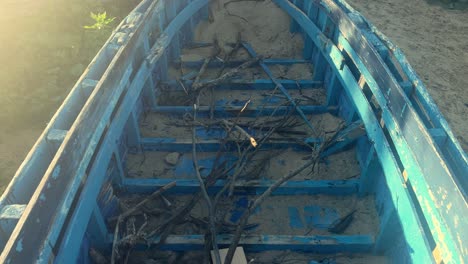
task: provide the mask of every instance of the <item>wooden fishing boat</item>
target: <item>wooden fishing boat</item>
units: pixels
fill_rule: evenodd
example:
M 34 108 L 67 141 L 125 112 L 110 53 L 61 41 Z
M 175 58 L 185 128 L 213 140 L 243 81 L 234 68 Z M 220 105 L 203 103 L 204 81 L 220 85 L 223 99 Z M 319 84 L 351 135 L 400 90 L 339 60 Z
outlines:
M 466 197 L 468 168 L 466 155 L 420 80 L 399 49 L 343 0 L 210 1 L 206 0 L 143 0 L 116 29 L 76 84 L 19 169 L 0 200 L 1 263 L 218 263 L 222 259 L 229 263 L 235 252 L 236 263 L 316 263 L 463 263 L 467 258 L 468 224 Z

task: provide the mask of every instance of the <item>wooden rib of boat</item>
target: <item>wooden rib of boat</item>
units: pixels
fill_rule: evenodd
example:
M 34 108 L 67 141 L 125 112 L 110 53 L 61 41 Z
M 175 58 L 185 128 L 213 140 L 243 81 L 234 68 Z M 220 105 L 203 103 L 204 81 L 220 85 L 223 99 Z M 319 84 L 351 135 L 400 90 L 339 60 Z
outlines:
M 468 255 L 467 157 L 417 75 L 400 50 L 343 0 L 210 1 L 206 0 L 143 0 L 116 29 L 78 81 L 17 172 L 0 200 L 0 238 L 2 263 L 196 263 L 222 260 L 217 250 L 229 248 L 227 262 L 238 247 L 242 248 L 248 261 L 262 263 L 464 263 Z M 273 43 L 280 36 L 285 53 L 265 49 L 265 45 L 240 30 L 235 41 L 199 39 L 208 29 L 224 22 L 216 19 L 223 14 Z M 288 28 L 268 36 L 267 26 L 287 13 L 291 23 L 274 25 Z M 231 14 L 227 6 L 244 6 L 245 14 Z M 257 20 L 259 26 L 248 19 L 264 16 L 266 21 Z M 297 53 L 287 48 L 302 47 Z

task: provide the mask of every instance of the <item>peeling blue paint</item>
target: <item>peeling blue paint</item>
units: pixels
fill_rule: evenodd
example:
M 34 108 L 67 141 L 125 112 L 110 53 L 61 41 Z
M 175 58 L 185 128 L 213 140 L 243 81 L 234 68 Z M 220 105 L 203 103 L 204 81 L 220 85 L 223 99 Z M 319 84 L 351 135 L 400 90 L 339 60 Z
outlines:
M 16 251 L 18 252 L 22 252 L 23 250 L 23 246 L 22 242 L 23 240 L 22 238 L 18 240 L 16 247 Z
M 52 173 L 52 177 L 53 179 L 57 179 L 59 177 L 61 168 L 60 165 L 57 165 L 56 169 L 55 167 Z

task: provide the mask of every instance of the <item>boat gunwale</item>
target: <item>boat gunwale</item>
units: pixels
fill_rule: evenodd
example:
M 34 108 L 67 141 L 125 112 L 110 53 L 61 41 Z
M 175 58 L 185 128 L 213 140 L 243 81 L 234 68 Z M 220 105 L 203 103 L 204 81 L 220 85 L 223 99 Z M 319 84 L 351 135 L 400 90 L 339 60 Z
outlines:
M 14 204 L 15 197 L 11 198 L 9 197 L 14 192 L 14 188 L 23 182 L 28 175 L 24 175 L 24 171 L 37 164 L 31 164 L 37 157 L 37 151 L 41 146 L 48 147 L 47 136 L 56 126 L 60 125 L 58 121 L 70 111 L 70 104 L 76 103 L 76 97 L 82 95 L 83 83 L 89 73 L 93 73 L 91 69 L 99 60 L 106 56 L 109 48 L 113 49 L 117 48 L 116 53 L 108 59 L 107 65 L 91 94 L 86 98 L 84 103 L 78 112 L 65 138 L 53 157 L 45 172 L 45 176 L 41 177 L 38 184 L 32 183 L 36 187 L 23 213 L 3 249 L 0 257 L 0 261 L 7 261 L 9 252 L 15 251 L 12 245 L 15 241 L 14 237 L 19 235 L 22 230 L 22 226 L 27 218 L 35 202 L 41 201 L 40 193 L 40 186 L 45 187 L 44 185 L 48 178 L 54 178 L 54 165 L 64 153 L 65 146 L 67 143 L 72 145 L 75 142 L 70 142 L 73 132 L 81 125 L 80 118 L 86 115 L 88 109 L 91 104 L 99 92 L 100 88 L 107 79 L 108 75 L 113 71 L 117 61 L 121 58 L 131 39 L 135 38 L 135 33 L 143 28 L 142 23 L 132 29 L 124 28 L 132 14 L 140 14 L 143 10 L 145 16 L 149 15 L 152 9 L 160 0 L 155 1 L 149 0 L 143 0 L 139 5 L 132 10 L 126 18 L 121 21 L 121 22 L 109 37 L 103 46 L 74 86 L 39 138 L 18 170 L 2 196 L 0 202 L 1 207 L 10 204 Z M 128 37 L 123 45 L 117 45 L 113 42 L 120 30 L 126 33 Z M 45 241 L 41 241 L 40 244 L 47 247 Z M 24 240 L 20 239 L 16 242 L 20 244 Z M 53 253 L 49 250 L 45 250 L 49 253 Z M 46 260 L 41 258 L 37 261 Z M 58 205 L 58 210 L 62 206 Z M 50 230 L 52 233 L 57 231 Z M 53 215 L 57 215 L 57 211 Z M 36 254 L 41 252 L 31 253 Z M 140 19 L 140 22 L 144 19 Z
M 419 182 L 417 192 L 415 186 L 412 187 L 417 197 L 413 199 L 415 204 L 423 209 L 425 215 L 421 215 L 430 225 L 432 234 L 436 240 L 436 247 L 441 252 L 444 259 L 448 261 L 455 259 L 462 261 L 464 255 L 466 255 L 463 243 L 459 238 L 467 233 L 461 228 L 457 227 L 457 219 L 464 218 L 452 213 L 449 213 L 449 207 L 446 211 L 437 204 L 436 197 L 443 195 L 430 190 L 431 185 L 427 186 L 427 176 L 418 171 L 418 161 L 414 160 L 410 153 L 418 154 L 413 152 L 413 148 L 406 141 L 404 134 L 400 132 L 397 121 L 393 116 L 392 111 L 389 112 L 388 99 L 383 97 L 385 104 L 380 103 L 385 117 L 385 111 L 387 111 L 386 121 L 390 118 L 394 120 L 388 124 L 391 137 L 389 141 L 396 145 L 396 157 L 403 159 L 403 163 L 411 167 L 404 167 L 405 171 L 400 176 L 406 185 L 408 174 L 413 175 L 419 173 L 423 179 Z M 371 87 L 372 85 L 378 89 L 379 85 L 369 71 L 370 60 L 367 58 L 362 59 L 363 54 L 371 54 L 365 52 L 373 52 L 374 56 L 380 61 L 380 65 L 384 66 L 384 71 L 395 84 L 395 74 L 388 69 L 383 57 L 371 43 L 367 35 L 364 35 L 360 28 L 338 4 L 331 0 L 309 0 L 303 4 L 312 3 L 325 12 L 331 14 L 333 13 L 335 26 L 339 27 L 341 33 L 338 38 L 343 37 L 342 41 L 348 42 L 346 33 L 354 32 L 352 39 L 358 40 L 360 49 L 367 41 L 367 46 L 366 51 L 357 52 L 347 43 L 349 49 L 357 54 L 362 61 L 358 62 L 354 61 L 361 76 L 366 76 L 365 81 Z M 454 202 L 453 197 L 458 200 L 458 205 L 453 206 L 459 210 L 466 211 L 466 206 L 463 208 L 463 201 L 466 203 L 463 190 L 450 170 L 446 167 L 445 160 L 441 155 L 440 148 L 429 134 L 426 128 L 422 123 L 418 114 L 416 112 L 416 122 L 420 122 L 419 127 L 426 136 L 437 155 L 441 160 L 442 168 L 446 169 L 448 181 L 452 180 L 456 193 L 450 192 L 448 196 L 451 196 L 450 203 Z M 411 107 L 411 103 L 405 93 L 402 93 L 407 104 Z M 398 84 L 394 87 L 401 93 L 401 88 Z M 326 40 L 327 45 L 331 42 L 334 46 L 334 41 Z M 348 52 L 346 47 L 344 47 L 342 52 Z M 377 96 L 375 91 L 371 89 L 373 95 Z M 340 21 L 345 19 L 345 25 Z M 396 127 L 391 128 L 393 122 Z M 337 43 L 342 44 L 338 39 Z M 447 234 L 447 230 L 452 231 Z M 367 74 L 363 73 L 363 69 Z
M 345 63 L 343 66 L 343 55 L 333 42 L 321 32 L 306 14 L 295 5 L 287 0 L 272 0 L 278 4 L 302 27 L 304 31 L 315 43 L 315 47 L 320 47 L 320 51 L 335 73 L 336 77 L 343 84 L 343 88 L 349 97 L 353 99 L 353 103 L 360 114 L 365 126 L 368 136 L 372 142 L 378 156 L 386 178 L 388 182 L 388 188 L 394 191 L 390 192 L 394 203 L 399 200 L 399 209 L 395 210 L 399 216 L 400 221 L 404 219 L 407 223 L 402 223 L 402 227 L 405 234 L 405 240 L 411 238 L 412 240 L 406 242 L 413 248 L 417 248 L 416 255 L 412 256 L 412 260 L 418 260 L 427 263 L 433 263 L 429 243 L 423 232 L 423 227 L 419 218 L 413 202 L 408 191 L 404 186 L 404 182 L 395 157 L 393 152 L 374 113 L 371 108 L 369 102 L 359 87 L 358 82 L 354 77 L 349 67 Z M 384 227 L 392 213 L 388 212 L 382 221 Z M 324 2 L 316 1 L 318 2 L 310 1 L 319 5 Z M 379 247 L 379 239 L 378 237 L 376 247 Z M 398 198 L 399 193 L 403 197 Z M 408 211 L 409 215 L 403 214 Z
M 376 27 L 364 16 L 344 0 L 335 0 L 344 8 L 345 8 L 351 13 L 357 16 L 367 24 L 370 29 L 387 47 L 391 53 L 389 56 L 393 56 L 399 64 L 405 75 L 410 81 L 413 86 L 421 93 L 422 97 L 425 101 L 424 110 L 428 111 L 433 116 L 437 118 L 430 119 L 439 124 L 442 128 L 449 138 L 455 149 L 456 155 L 459 155 L 460 162 L 465 164 L 465 175 L 468 175 L 468 154 L 464 151 L 449 124 L 432 97 L 431 96 L 426 86 L 409 62 L 403 51 L 396 45 L 381 31 Z

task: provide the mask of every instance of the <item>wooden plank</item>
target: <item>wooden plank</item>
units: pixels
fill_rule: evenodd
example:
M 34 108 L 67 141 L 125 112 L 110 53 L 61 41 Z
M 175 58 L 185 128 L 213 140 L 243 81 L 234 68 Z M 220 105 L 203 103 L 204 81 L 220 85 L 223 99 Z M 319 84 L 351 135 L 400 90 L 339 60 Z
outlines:
M 251 106 L 247 106 L 242 113 L 242 117 L 273 116 L 283 116 L 290 113 L 297 114 L 297 113 L 293 107 L 286 106 L 274 107 L 270 106 L 266 107 Z M 165 113 L 178 116 L 187 113 L 193 113 L 193 106 L 159 106 L 153 109 L 153 112 L 160 113 Z M 214 117 L 236 117 L 243 108 L 243 106 L 215 106 L 214 111 Z M 336 112 L 336 108 L 332 107 L 318 106 L 299 106 L 299 107 L 305 115 L 328 113 L 328 112 L 332 113 Z M 210 106 L 201 106 L 197 108 L 199 117 L 209 117 L 210 111 Z
M 161 138 L 151 138 L 147 137 L 141 139 L 141 146 L 144 151 L 163 151 L 190 152 L 192 149 L 192 143 L 191 139 Z M 322 138 L 303 138 L 303 145 L 294 140 L 272 141 L 263 143 L 260 150 L 286 149 L 290 148 L 297 151 L 310 151 L 311 149 L 309 145 L 313 146 L 315 144 L 322 142 Z M 222 148 L 221 140 L 205 140 L 197 142 L 197 152 L 216 152 L 217 150 L 224 151 L 236 151 L 238 147 L 237 143 L 240 143 L 240 148 L 243 149 L 250 146 L 250 141 L 246 139 L 245 141 L 237 140 L 228 140 Z
M 357 192 L 359 180 L 351 179 L 349 180 L 303 180 L 287 181 L 271 194 L 274 195 L 313 195 L 317 194 L 338 195 L 350 195 Z M 191 194 L 199 192 L 199 182 L 195 179 L 147 179 L 126 178 L 123 182 L 122 188 L 129 194 L 149 194 L 169 183 L 175 181 L 177 185 L 167 192 L 170 194 Z M 255 181 L 247 181 L 241 180 L 236 182 L 234 189 L 234 194 L 239 195 L 255 195 L 263 192 L 274 183 L 274 181 L 266 179 Z M 208 188 L 209 195 L 213 195 L 219 192 L 227 182 L 226 180 L 219 180 Z
M 403 71 L 407 76 L 409 80 L 414 86 L 415 91 L 414 94 L 428 115 L 435 128 L 443 128 L 449 139 L 446 146 L 442 150 L 452 170 L 454 171 L 455 175 L 468 175 L 468 156 L 461 147 L 452 130 L 445 119 L 440 112 L 437 106 L 428 92 L 425 86 L 407 60 L 405 56 L 400 49 L 388 40 L 388 38 L 370 24 L 374 33 L 385 42 L 385 43 L 392 51 L 392 55 L 398 60 Z M 468 177 L 460 177 L 459 180 L 463 186 L 468 186 Z M 467 190 L 463 190 L 466 197 L 467 195 Z
M 66 136 L 68 132 L 67 130 L 55 129 L 51 129 L 47 135 L 47 137 L 46 138 L 50 145 L 51 144 L 54 150 L 54 154 L 56 152 L 62 143 Z
M 56 228 L 63 231 L 63 236 L 62 243 L 55 260 L 58 263 L 68 262 L 75 259 L 78 255 L 86 223 L 90 218 L 92 211 L 89 205 L 96 200 L 100 188 L 105 179 L 106 171 L 113 152 L 115 148 L 109 147 L 105 147 L 100 149 L 96 156 L 91 172 L 93 181 L 85 185 L 80 196 L 75 210 L 66 229 L 60 228 Z M 103 140 L 103 145 L 108 146 L 115 144 L 121 135 L 124 125 L 141 94 L 145 82 L 151 72 L 151 66 L 143 62 L 130 86 L 128 94 L 123 100 L 115 115 L 115 121 L 111 123 L 106 136 Z M 206 0 L 198 0 L 193 2 L 182 11 L 185 14 L 184 19 L 188 19 L 191 15 L 190 13 L 197 11 L 209 2 Z M 179 19 L 174 19 L 168 26 L 166 30 L 179 30 L 173 23 L 175 23 L 180 26 L 184 23 Z M 157 11 L 163 9 L 162 2 L 155 2 Z M 168 48 L 166 44 L 162 49 Z M 168 31 L 166 35 L 171 35 Z M 160 51 L 164 54 L 164 49 Z M 154 63 L 159 62 L 156 59 Z M 155 45 L 159 45 L 158 41 Z
M 235 79 L 216 85 L 216 90 L 275 90 L 276 84 L 272 80 L 268 79 L 257 79 L 253 81 L 235 80 Z M 305 79 L 301 80 L 289 80 L 283 79 L 281 80 L 277 80 L 284 88 L 288 90 L 309 89 L 313 89 L 322 88 L 323 83 L 320 81 L 309 80 Z M 161 84 L 171 91 L 178 91 L 182 93 L 183 89 L 178 81 L 173 80 L 166 82 L 164 82 Z M 193 81 L 186 80 L 182 82 L 186 88 L 191 88 Z M 205 83 L 209 81 L 201 79 L 199 83 Z
M 310 60 L 298 59 L 290 59 L 272 58 L 264 59 L 264 63 L 268 65 L 281 65 L 290 66 L 296 64 L 310 64 L 311 62 Z M 218 60 L 213 60 L 208 63 L 207 67 L 210 68 L 231 67 L 237 67 L 246 62 L 246 60 L 233 60 L 225 62 Z M 179 68 L 181 66 L 187 68 L 191 68 L 198 69 L 204 64 L 204 60 L 174 60 L 173 64 L 175 68 Z M 255 67 L 255 65 L 251 65 L 250 67 Z
M 409 256 L 415 262 L 432 263 L 432 254 L 422 231 L 422 227 L 408 192 L 402 185 L 402 178 L 396 177 L 396 175 L 401 175 L 396 161 L 390 149 L 390 147 L 376 118 L 372 113 L 372 109 L 369 103 L 359 87 L 352 73 L 345 64 L 342 68 L 343 56 L 338 48 L 329 39 L 324 36 L 313 22 L 302 12 L 286 0 L 273 0 L 276 3 L 300 24 L 304 31 L 314 42 L 317 47 L 321 47 L 321 51 L 331 66 L 333 66 L 337 77 L 342 84 L 347 95 L 352 98 L 356 108 L 365 126 L 369 138 L 375 142 L 375 148 L 384 171 L 390 192 L 391 198 L 395 204 L 398 204 L 398 216 L 402 222 L 402 228 L 408 244 L 413 250 Z
M 46 137 L 52 129 L 60 129 L 65 130 L 69 129 L 77 117 L 89 96 L 83 93 L 82 85 L 87 83 L 86 79 L 99 79 L 107 68 L 111 59 L 105 51 L 109 40 L 103 47 L 96 57 L 91 61 L 90 65 L 76 83 L 57 111 L 53 116 L 41 135 L 32 148 L 17 171 L 4 192 L 0 201 L 0 208 L 11 203 L 28 203 L 35 189 L 38 185 L 54 156 L 55 152 L 50 151 Z M 123 24 L 121 23 L 118 28 Z
M 127 69 L 133 69 L 126 61 L 132 54 L 136 45 L 141 43 L 138 37 L 142 27 L 138 27 L 134 33 L 135 38 L 130 38 L 124 49 L 120 48 L 105 75 L 98 85 L 74 124 L 63 144 L 62 152 L 68 155 L 58 155 L 46 173 L 34 194 L 32 199 L 15 229 L 2 254 L 0 260 L 22 263 L 28 263 L 38 259 L 46 261 L 52 256 L 48 255 L 39 256 L 43 243 L 54 245 L 62 229 L 61 225 L 65 220 L 71 204 L 79 187 L 84 180 L 87 168 L 109 119 L 127 81 L 125 81 L 131 74 Z M 207 0 L 197 0 L 189 9 L 196 10 L 207 4 Z M 170 30 L 178 29 L 173 25 Z M 178 24 L 181 20 L 174 19 Z M 189 19 L 182 15 L 182 19 Z M 22 254 L 23 250 L 29 254 Z
M 321 157 L 326 157 L 337 153 L 344 150 L 344 149 L 353 144 L 360 138 L 366 134 L 364 126 L 362 121 L 358 120 L 350 124 L 343 130 L 338 133 L 335 138 L 335 142 L 329 146 L 321 153 Z
M 468 207 L 461 188 L 458 184 L 439 152 L 436 141 L 431 136 L 398 83 L 386 69 L 375 51 L 369 53 L 357 53 L 354 47 L 358 46 L 358 52 L 365 46 L 371 51 L 371 47 L 364 39 L 356 40 L 340 36 L 338 41 L 348 53 L 365 78 L 368 85 L 382 109 L 383 118 L 395 145 L 408 178 L 428 225 L 432 235 L 437 242 L 446 261 L 463 259 L 462 255 L 466 248 L 463 241 L 468 240 L 468 231 L 460 227 L 468 224 L 468 220 L 462 216 L 468 214 Z M 345 19 L 345 15 L 341 15 L 342 26 L 346 27 L 350 25 Z M 445 203 L 451 203 L 448 209 Z M 353 34 L 359 29 L 354 28 Z M 384 91 L 382 87 L 389 87 Z M 464 222 L 460 226 L 460 221 Z
M 246 252 L 253 252 L 273 250 L 286 250 L 317 253 L 324 254 L 330 254 L 342 252 L 346 252 L 359 253 L 368 252 L 372 249 L 374 242 L 372 235 L 361 235 L 321 236 L 302 236 L 280 235 L 243 235 L 238 245 L 243 247 Z M 183 251 L 196 250 L 203 250 L 205 244 L 204 235 L 169 235 L 164 244 L 159 247 L 163 250 Z M 232 235 L 218 234 L 218 245 L 221 247 L 228 247 L 232 240 Z M 146 244 L 138 244 L 135 249 L 147 249 Z M 159 238 L 157 237 L 151 241 L 153 244 L 159 242 Z

